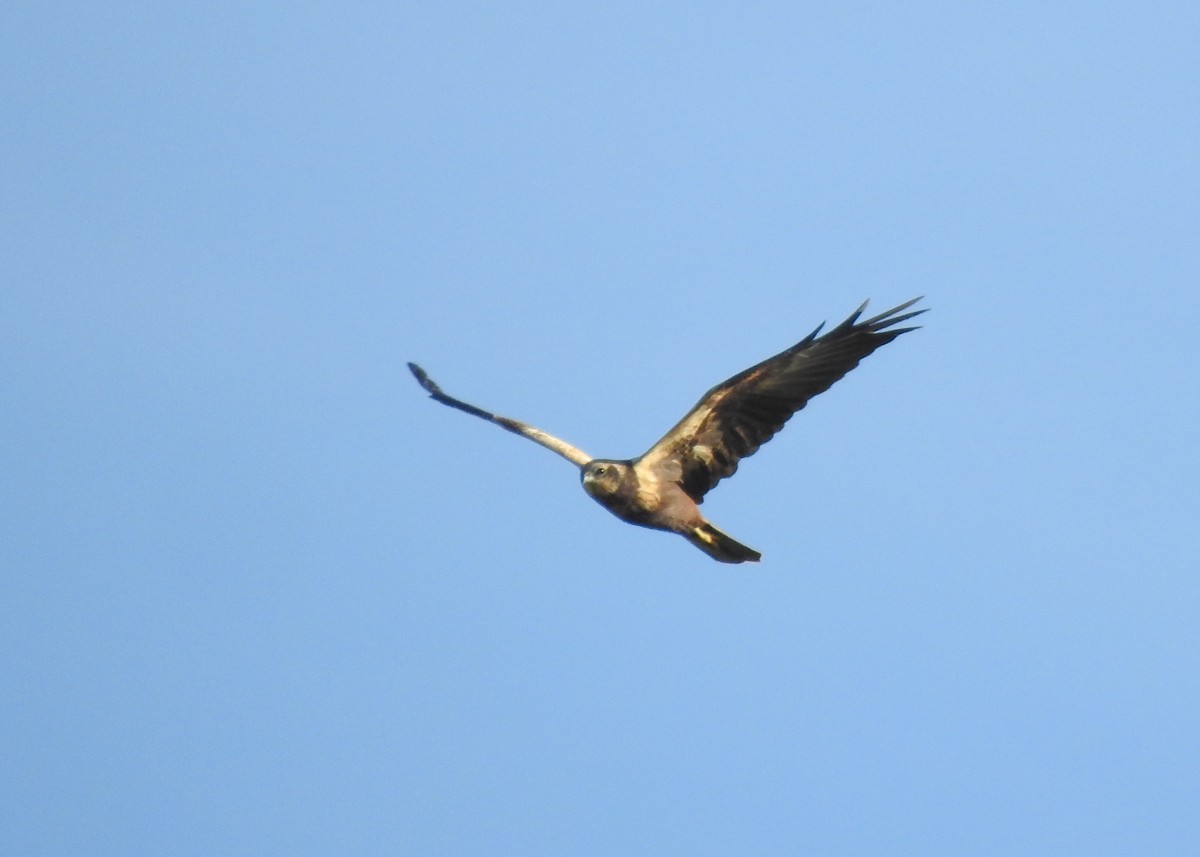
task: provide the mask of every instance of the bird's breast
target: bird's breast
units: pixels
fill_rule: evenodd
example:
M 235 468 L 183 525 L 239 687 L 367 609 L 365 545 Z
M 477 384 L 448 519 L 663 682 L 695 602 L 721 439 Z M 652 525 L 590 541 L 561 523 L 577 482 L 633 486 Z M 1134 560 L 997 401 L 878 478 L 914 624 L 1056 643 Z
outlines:
M 656 511 L 661 503 L 661 499 L 653 484 L 642 482 L 634 472 L 628 471 L 617 484 L 585 479 L 583 485 L 586 492 L 601 505 L 617 517 L 628 522 L 645 526 L 654 526 L 653 521 Z

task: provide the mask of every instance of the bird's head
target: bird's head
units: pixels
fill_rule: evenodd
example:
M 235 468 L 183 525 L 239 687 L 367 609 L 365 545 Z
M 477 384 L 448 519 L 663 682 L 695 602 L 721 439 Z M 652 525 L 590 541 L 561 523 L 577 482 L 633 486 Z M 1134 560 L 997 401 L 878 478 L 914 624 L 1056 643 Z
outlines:
M 609 497 L 617 493 L 625 476 L 629 469 L 629 465 L 621 462 L 599 459 L 587 463 L 581 470 L 581 479 L 584 490 L 594 498 Z

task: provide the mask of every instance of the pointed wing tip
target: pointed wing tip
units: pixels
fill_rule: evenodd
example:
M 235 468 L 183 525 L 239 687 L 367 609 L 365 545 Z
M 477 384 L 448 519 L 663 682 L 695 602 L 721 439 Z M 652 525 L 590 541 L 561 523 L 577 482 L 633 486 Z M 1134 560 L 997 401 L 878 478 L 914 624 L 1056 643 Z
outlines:
M 902 311 L 925 299 L 926 295 L 918 295 L 899 304 L 886 311 L 884 315 Z M 857 313 L 862 311 L 870 304 L 870 299 L 866 299 L 858 308 Z
M 911 299 L 863 322 L 860 326 L 880 331 L 929 311 L 930 307 L 925 307 L 908 312 L 903 312 L 924 298 L 923 295 Z M 918 328 L 911 327 L 903 330 L 891 331 L 897 334 Z
M 412 362 L 407 362 L 408 367 L 422 388 L 432 395 L 440 392 L 440 388 L 430 379 L 425 371 L 418 365 Z
M 901 312 L 923 300 L 925 296 L 921 295 L 903 303 L 891 311 L 892 313 Z M 911 318 L 927 312 L 932 308 L 925 306 L 914 310 L 906 314 L 903 318 Z

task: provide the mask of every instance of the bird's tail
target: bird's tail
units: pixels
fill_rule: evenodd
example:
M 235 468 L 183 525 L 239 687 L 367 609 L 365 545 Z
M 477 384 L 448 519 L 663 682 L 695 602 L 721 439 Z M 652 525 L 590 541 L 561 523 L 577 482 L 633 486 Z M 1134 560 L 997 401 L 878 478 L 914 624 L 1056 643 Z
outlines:
M 688 540 L 710 556 L 719 561 L 728 563 L 757 562 L 762 558 L 760 553 L 738 542 L 705 521 L 683 533 Z

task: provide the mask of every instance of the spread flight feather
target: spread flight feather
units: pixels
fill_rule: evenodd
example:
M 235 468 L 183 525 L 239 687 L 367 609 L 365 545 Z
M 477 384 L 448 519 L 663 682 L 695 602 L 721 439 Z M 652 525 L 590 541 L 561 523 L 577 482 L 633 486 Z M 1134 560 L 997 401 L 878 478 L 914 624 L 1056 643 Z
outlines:
M 859 324 L 855 324 L 867 305 L 865 301 L 845 322 L 818 338 L 822 324 L 798 344 L 736 375 L 708 391 L 694 408 L 634 464 L 638 467 L 680 473 L 676 478 L 688 495 L 698 502 L 722 479 L 735 473 L 740 459 L 750 456 L 779 431 L 791 416 L 805 406 L 810 399 L 827 390 L 874 350 L 913 328 L 888 329 L 925 311 L 903 312 L 921 298 L 915 298 Z

